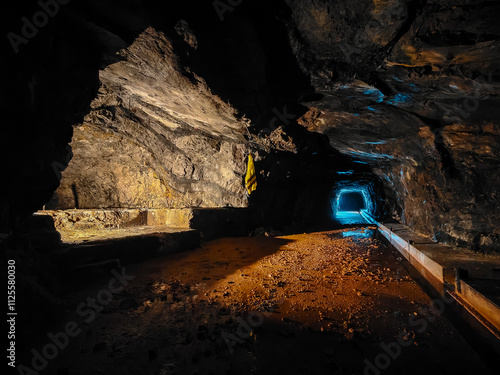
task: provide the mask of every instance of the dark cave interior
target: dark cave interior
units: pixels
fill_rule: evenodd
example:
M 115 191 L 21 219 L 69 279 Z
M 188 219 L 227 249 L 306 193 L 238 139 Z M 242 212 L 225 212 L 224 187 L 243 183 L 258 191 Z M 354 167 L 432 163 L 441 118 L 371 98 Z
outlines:
M 365 209 L 365 205 L 364 200 L 362 193 L 358 192 L 343 192 L 339 199 L 339 211 L 360 211 L 361 209 Z
M 25 324 L 26 336 L 55 323 L 66 311 L 61 300 L 74 289 L 67 279 L 93 280 L 94 273 L 85 274 L 85 267 L 117 258 L 121 265 L 150 258 L 150 254 L 117 256 L 118 248 L 132 246 L 128 242 L 143 239 L 159 227 L 188 228 L 203 242 L 234 236 L 269 237 L 382 223 L 388 228 L 412 231 L 405 247 L 417 241 L 450 247 L 449 260 L 466 251 L 493 259 L 500 253 L 500 78 L 500 2 L 480 0 L 362 0 L 223 0 L 219 1 L 89 0 L 82 1 L 44 0 L 12 3 L 3 14 L 2 95 L 5 117 L 0 135 L 3 165 L 0 201 L 0 238 L 5 259 L 16 258 L 18 281 L 30 296 L 19 297 L 19 305 L 40 311 L 39 317 Z M 254 155 L 257 188 L 249 194 L 244 187 L 249 155 Z M 373 229 L 353 231 L 358 238 L 371 238 Z M 147 248 L 177 242 L 162 237 Z M 98 253 L 111 250 L 113 257 L 101 258 Z M 77 246 L 82 255 L 67 255 Z

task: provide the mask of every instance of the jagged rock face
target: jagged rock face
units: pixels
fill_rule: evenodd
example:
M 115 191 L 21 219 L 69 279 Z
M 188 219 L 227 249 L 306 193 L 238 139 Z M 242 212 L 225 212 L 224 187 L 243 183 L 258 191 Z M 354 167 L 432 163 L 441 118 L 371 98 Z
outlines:
M 500 249 L 500 214 L 493 209 L 499 207 L 500 27 L 500 3 L 480 0 L 335 0 L 258 0 L 233 3 L 220 19 L 211 1 L 188 0 L 175 2 L 72 2 L 10 62 L 19 82 L 8 86 L 7 102 L 18 115 L 14 124 L 6 128 L 1 139 L 13 143 L 16 152 L 4 170 L 11 187 L 1 198 L 11 206 L 0 211 L 0 226 L 8 232 L 15 218 L 42 207 L 59 184 L 59 171 L 68 159 L 64 148 L 71 139 L 73 156 L 50 205 L 57 208 L 226 206 L 241 207 L 247 205 L 243 186 L 244 162 L 250 148 L 266 156 L 257 162 L 259 189 L 251 198 L 265 216 L 272 210 L 281 221 L 293 216 L 307 223 L 322 205 L 328 205 L 328 192 L 349 169 L 351 180 L 382 181 L 376 192 L 385 192 L 384 210 L 425 235 L 483 250 Z M 278 140 L 279 154 L 257 136 L 271 132 L 273 123 L 283 127 Z M 236 114 L 236 110 L 249 117 L 251 124 Z
M 243 207 L 247 204 L 242 179 L 246 169 L 245 160 L 248 151 L 242 134 L 246 131 L 247 122 L 243 119 L 237 119 L 234 109 L 211 92 L 202 79 L 179 65 L 169 40 L 161 33 L 149 28 L 140 35 L 130 47 L 120 52 L 121 61 L 110 65 L 99 73 L 101 85 L 97 97 L 91 104 L 91 110 L 82 124 L 75 126 L 72 142 L 73 158 L 62 175 L 61 183 L 49 205 L 53 208 L 147 207 L 151 208 L 170 207 Z
M 500 57 L 499 48 L 500 26 L 494 15 L 500 14 L 500 4 L 481 1 L 344 1 L 298 1 L 287 1 L 292 12 L 289 27 L 292 44 L 303 69 L 311 78 L 311 82 L 322 96 L 318 101 L 306 103 L 310 110 L 300 121 L 307 129 L 328 135 L 333 147 L 370 165 L 388 189 L 394 192 L 403 222 L 420 232 L 444 241 L 484 250 L 500 249 L 500 214 L 492 209 L 499 206 L 500 109 L 499 88 Z

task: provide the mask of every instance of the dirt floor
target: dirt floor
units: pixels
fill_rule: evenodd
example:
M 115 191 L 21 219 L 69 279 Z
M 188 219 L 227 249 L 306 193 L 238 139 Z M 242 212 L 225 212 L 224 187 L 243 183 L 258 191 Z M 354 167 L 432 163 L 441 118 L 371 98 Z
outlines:
M 156 259 L 127 267 L 126 274 L 134 278 L 125 289 L 92 309 L 101 310 L 93 320 L 87 304 L 76 313 L 69 311 L 67 319 L 73 319 L 82 330 L 47 368 L 47 373 L 64 374 L 187 374 L 471 374 L 490 374 L 488 370 L 451 324 L 439 314 L 445 304 L 433 304 L 430 298 L 409 275 L 394 253 L 376 239 L 373 227 L 354 227 L 340 230 L 275 237 L 226 238 L 208 242 L 198 249 Z M 70 296 L 75 306 L 103 290 L 104 285 Z

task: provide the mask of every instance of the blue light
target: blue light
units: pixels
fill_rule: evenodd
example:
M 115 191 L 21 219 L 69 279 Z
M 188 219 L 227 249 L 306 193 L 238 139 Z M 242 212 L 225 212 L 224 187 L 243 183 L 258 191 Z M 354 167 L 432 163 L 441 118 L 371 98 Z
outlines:
M 366 223 L 366 222 L 360 213 L 356 211 L 337 211 L 336 215 L 335 213 L 335 218 L 340 224 L 345 225 L 353 225 L 362 223 Z
M 368 186 L 353 182 L 346 182 L 336 193 L 334 198 L 332 201 L 332 209 L 334 218 L 342 224 L 353 224 L 366 223 L 366 221 L 360 213 L 363 212 L 372 215 L 375 209 Z M 347 211 L 341 210 L 341 199 L 343 195 L 349 193 L 357 193 L 361 195 L 363 199 L 363 207 L 358 211 Z
M 380 91 L 379 90 L 374 88 L 369 88 L 371 89 L 365 89 L 363 92 L 364 95 L 367 95 L 372 96 L 373 100 L 375 100 L 376 103 L 378 103 L 382 102 L 384 98 L 384 94 Z
M 348 237 L 357 238 L 370 238 L 374 235 L 374 231 L 369 229 L 364 228 L 359 230 L 346 231 L 342 232 L 342 234 L 344 238 Z
M 392 99 L 388 100 L 388 104 L 396 105 L 401 104 L 408 104 L 412 102 L 412 95 L 410 94 L 404 94 L 400 93 L 395 95 L 394 99 Z

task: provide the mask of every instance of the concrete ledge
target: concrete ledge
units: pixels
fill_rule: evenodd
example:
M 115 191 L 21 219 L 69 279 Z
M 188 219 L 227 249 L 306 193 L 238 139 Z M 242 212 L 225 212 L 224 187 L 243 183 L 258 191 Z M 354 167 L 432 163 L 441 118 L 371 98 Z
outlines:
M 101 241 L 95 241 L 90 243 L 69 245 L 53 253 L 53 260 L 55 264 L 62 266 L 81 266 L 87 264 L 97 263 L 109 260 L 116 259 L 123 264 L 128 264 L 141 261 L 163 255 L 191 249 L 199 247 L 200 243 L 200 235 L 198 231 L 189 229 L 173 232 L 159 232 L 130 237 L 110 239 Z
M 98 273 L 109 264 L 116 262 L 120 264 L 128 264 L 167 254 L 199 247 L 201 239 L 205 240 L 219 237 L 247 235 L 249 231 L 247 210 L 234 208 L 187 208 L 183 209 L 114 209 L 39 211 L 33 216 L 38 220 L 54 222 L 55 232 L 62 241 L 50 249 L 53 263 L 61 267 L 62 272 Z
M 148 220 L 148 224 L 161 223 L 168 226 L 187 227 L 200 231 L 204 240 L 226 236 L 246 236 L 250 229 L 248 224 L 249 220 L 248 210 L 245 208 L 185 208 L 181 209 L 148 210 L 148 217 L 154 217 L 154 219 Z
M 246 236 L 250 230 L 248 210 L 244 208 L 228 208 L 191 208 L 169 209 L 106 209 L 82 210 L 38 211 L 35 215 L 40 216 L 44 215 L 52 217 L 57 230 L 88 230 L 117 229 L 143 226 L 189 228 L 199 230 L 204 240 L 226 236 Z
M 458 296 L 471 306 L 484 318 L 493 326 L 498 334 L 500 331 L 500 307 L 490 299 L 474 288 L 470 283 L 463 280 L 458 280 L 457 291 Z
M 193 209 L 187 208 L 181 209 L 172 209 L 152 210 L 148 211 L 151 218 L 155 218 L 152 222 L 162 223 L 167 226 L 190 227 L 191 220 L 193 216 Z
M 440 294 L 444 294 L 444 270 L 442 266 L 415 247 L 394 233 L 388 228 L 385 225 L 378 223 L 378 227 L 379 231 L 390 243 L 425 277 L 430 273 L 434 278 L 431 283 L 436 288 Z M 440 284 L 436 285 L 436 279 Z
M 408 227 L 397 223 L 385 225 L 375 221 L 379 231 L 398 252 L 402 254 L 409 262 L 441 296 L 450 295 L 469 312 L 470 317 L 484 327 L 483 332 L 488 331 L 488 341 L 494 340 L 497 352 L 500 347 L 500 309 L 498 305 L 500 294 L 497 287 L 499 281 L 489 277 L 497 277 L 497 270 L 500 265 L 500 255 L 488 255 L 475 253 L 466 249 L 457 249 L 437 244 L 422 236 L 417 235 L 411 232 Z M 468 275 L 486 277 L 483 279 L 464 280 L 454 276 L 457 269 L 465 269 Z M 491 293 L 487 295 L 479 290 L 482 284 L 485 291 L 489 285 Z

